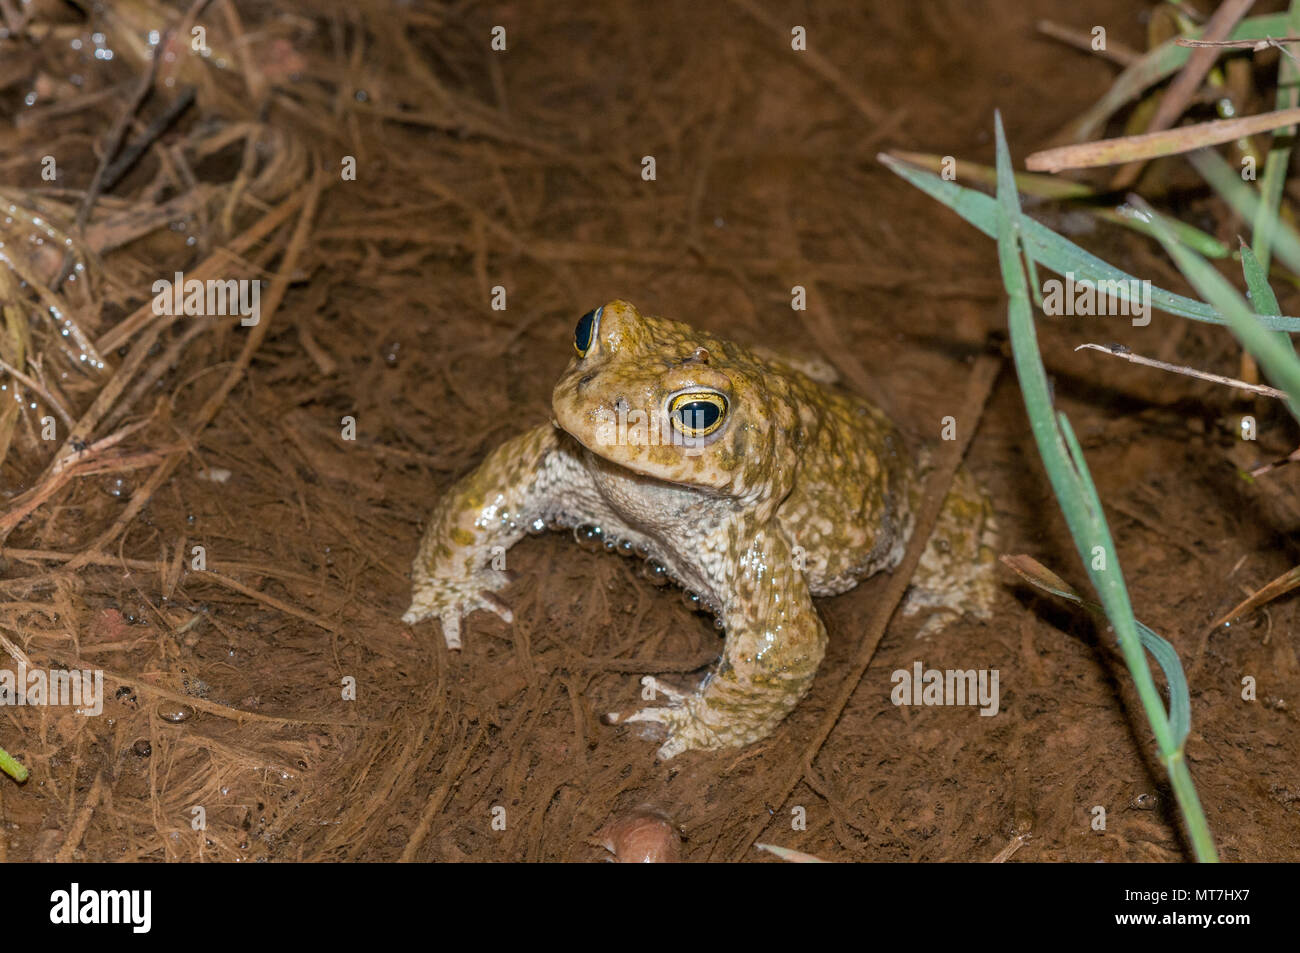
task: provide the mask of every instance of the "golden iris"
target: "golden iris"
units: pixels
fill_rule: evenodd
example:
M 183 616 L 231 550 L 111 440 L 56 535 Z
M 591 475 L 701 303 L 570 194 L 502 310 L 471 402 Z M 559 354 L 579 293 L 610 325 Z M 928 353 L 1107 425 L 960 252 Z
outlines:
M 669 407 L 670 420 L 675 429 L 689 437 L 702 437 L 707 436 L 718 430 L 724 421 L 727 410 L 727 400 L 722 394 L 710 391 L 695 391 L 681 393 L 671 399 Z

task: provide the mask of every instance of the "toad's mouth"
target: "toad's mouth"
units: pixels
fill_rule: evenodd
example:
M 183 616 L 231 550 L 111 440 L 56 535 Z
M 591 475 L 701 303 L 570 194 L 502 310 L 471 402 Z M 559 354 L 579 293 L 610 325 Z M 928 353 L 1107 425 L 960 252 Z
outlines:
M 586 416 L 579 418 L 579 424 L 567 423 L 564 415 L 556 411 L 552 417 L 552 424 L 581 447 L 603 468 L 622 471 L 657 484 L 684 488 L 711 494 L 726 495 L 721 489 L 711 486 L 689 462 L 693 458 L 704 457 L 704 446 L 690 446 L 692 438 L 686 437 L 657 439 L 645 442 L 626 438 L 627 434 L 616 425 L 607 426 Z

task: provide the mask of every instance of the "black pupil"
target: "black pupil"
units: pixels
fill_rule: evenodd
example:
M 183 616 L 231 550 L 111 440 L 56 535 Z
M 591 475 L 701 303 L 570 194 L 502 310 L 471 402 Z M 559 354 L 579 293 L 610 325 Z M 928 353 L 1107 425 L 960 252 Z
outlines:
M 717 422 L 720 416 L 720 409 L 715 403 L 708 401 L 692 401 L 678 408 L 677 413 L 679 418 L 686 427 L 695 430 L 707 430 Z
M 596 311 L 593 309 L 582 316 L 575 329 L 575 342 L 578 349 L 584 353 L 590 346 Z

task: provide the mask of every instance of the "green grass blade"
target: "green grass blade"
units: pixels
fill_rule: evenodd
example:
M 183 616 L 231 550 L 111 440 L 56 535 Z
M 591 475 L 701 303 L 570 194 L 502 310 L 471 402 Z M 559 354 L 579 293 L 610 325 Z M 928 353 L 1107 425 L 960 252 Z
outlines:
M 1068 203 L 1068 207 L 1078 209 L 1100 220 L 1150 236 L 1150 227 L 1142 220 L 1125 214 L 1108 204 L 1100 204 L 1101 195 L 1089 186 L 1053 175 L 1018 171 L 1015 176 L 1018 192 L 1024 196 Z M 1229 247 L 1204 231 L 1179 221 L 1176 226 L 1180 240 L 1209 258 L 1227 258 L 1231 253 Z M 996 170 L 991 167 L 965 160 L 956 160 L 955 178 L 989 188 L 996 186 Z M 893 150 L 891 157 L 932 173 L 943 172 L 944 156 Z
M 1021 216 L 1019 228 L 1026 256 L 1061 276 L 1073 271 L 1077 280 L 1118 282 L 1122 298 L 1136 277 L 1115 267 L 1095 256 L 1027 216 Z M 881 154 L 878 159 L 898 175 L 955 212 L 989 237 L 997 238 L 998 203 L 987 195 L 909 166 L 887 155 Z M 1151 286 L 1151 305 L 1167 313 L 1207 323 L 1229 325 L 1228 319 L 1203 302 Z M 1271 330 L 1300 332 L 1300 317 L 1281 316 L 1259 319 Z
M 1280 309 L 1277 299 L 1267 280 L 1266 270 L 1250 247 L 1243 244 L 1241 250 L 1243 272 L 1254 308 L 1259 315 L 1279 314 Z
M 1181 747 L 1190 731 L 1190 696 L 1184 672 L 1174 647 L 1138 619 L 1136 620 L 1140 639 L 1144 648 L 1152 655 L 1163 671 L 1170 689 L 1170 724 L 1173 735 Z M 1083 607 L 1096 619 L 1106 622 L 1104 606 L 1094 601 L 1085 599 L 1055 574 L 1028 555 L 1002 556 L 1002 562 L 1035 587 Z
M 0 770 L 20 783 L 26 781 L 28 777 L 28 769 L 10 755 L 4 749 L 0 748 Z
M 1039 349 L 1019 247 L 1021 235 L 1028 233 L 1031 220 L 1021 215 L 1001 117 L 995 116 L 998 182 L 996 233 L 1000 268 L 1009 298 L 1008 315 L 1013 355 L 1032 431 L 1051 484 L 1073 538 L 1114 631 L 1157 743 L 1198 860 L 1217 861 L 1217 854 L 1185 760 L 1147 661 L 1115 548 L 1084 458 L 1066 417 L 1055 414 Z
M 1243 272 L 1250 295 L 1250 301 L 1257 315 L 1276 315 L 1280 313 L 1280 307 L 1267 279 L 1266 269 L 1256 257 L 1250 246 L 1243 243 L 1241 247 L 1241 256 Z M 1276 336 L 1282 346 L 1295 353 L 1290 337 L 1279 331 Z
M 1165 674 L 1170 696 L 1169 723 L 1175 746 L 1181 749 L 1190 731 L 1190 693 L 1181 663 L 1173 646 L 1134 617 L 1140 642 L 1151 653 Z M 1065 413 L 1058 413 L 1058 420 L 1085 491 L 1085 499 L 1095 500 L 1095 506 L 1100 507 L 1100 500 L 1085 461 L 1082 449 Z M 1109 531 L 1102 512 L 1098 517 L 1109 541 Z M 1123 579 L 1117 570 L 1116 575 L 1122 584 Z M 1125 588 L 1124 601 L 1128 599 Z
M 1296 127 L 1291 125 L 1274 131 L 1260 184 L 1261 202 L 1252 226 L 1255 253 L 1265 276 L 1268 274 L 1272 245 L 1272 237 L 1277 225 L 1281 198 L 1291 155 L 1290 141 L 1295 135 Z M 1300 104 L 1300 69 L 1290 56 L 1279 55 L 1278 86 L 1275 103 L 1277 109 L 1292 108 Z M 1288 8 L 1286 35 L 1300 37 L 1300 0 L 1293 0 Z
M 1239 170 L 1235 168 L 1215 150 L 1207 148 L 1184 154 L 1187 160 L 1244 221 L 1253 223 L 1262 214 L 1267 214 L 1267 207 L 1256 191 L 1243 181 Z M 1272 248 L 1277 257 L 1293 272 L 1300 274 L 1300 233 L 1274 215 L 1271 236 Z
M 1255 358 L 1273 383 L 1289 394 L 1287 404 L 1293 415 L 1300 421 L 1300 358 L 1275 335 L 1269 333 L 1264 323 L 1223 275 L 1197 254 L 1178 242 L 1164 226 L 1164 218 L 1136 196 L 1130 201 L 1152 222 L 1165 249 L 1195 289 L 1229 319 L 1231 328 L 1242 344 Z
M 1145 89 L 1181 70 L 1190 56 L 1192 49 L 1178 46 L 1172 39 L 1150 51 L 1128 66 L 1116 79 L 1103 97 L 1072 126 L 1072 137 L 1076 142 L 1096 138 L 1103 125 L 1124 105 L 1140 96 Z M 1275 14 L 1244 18 L 1227 37 L 1232 40 L 1259 39 L 1287 35 L 1287 14 Z M 1200 37 L 1200 30 L 1188 33 L 1191 38 Z
M 1138 619 L 1137 624 L 1140 639 L 1144 647 L 1153 657 L 1164 673 L 1169 688 L 1170 704 L 1170 728 L 1181 750 L 1190 732 L 1191 719 L 1190 708 L 1190 692 L 1180 660 L 1173 646 Z

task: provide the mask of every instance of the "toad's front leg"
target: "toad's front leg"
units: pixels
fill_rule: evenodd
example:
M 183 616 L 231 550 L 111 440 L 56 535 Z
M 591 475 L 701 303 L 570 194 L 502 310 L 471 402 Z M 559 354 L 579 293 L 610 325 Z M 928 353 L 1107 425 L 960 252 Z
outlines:
M 726 634 L 723 654 L 717 666 L 694 694 L 676 697 L 670 706 L 644 709 L 622 720 L 660 723 L 667 727 L 669 735 L 658 751 L 659 758 L 667 759 L 687 750 L 746 746 L 767 736 L 809 690 L 826 649 L 827 635 L 782 531 L 774 525 L 748 534 L 748 543 L 739 543 L 748 531 L 737 526 L 740 557 L 728 571 L 722 613 Z
M 575 466 L 570 456 L 562 447 L 555 428 L 549 423 L 505 442 L 445 494 L 432 511 L 414 564 L 412 602 L 402 620 L 410 624 L 435 615 L 440 621 L 448 648 L 460 648 L 460 621 L 463 615 L 480 608 L 494 612 L 508 622 L 513 620 L 509 609 L 493 594 L 508 582 L 504 573 L 487 566 L 495 552 L 506 550 L 526 534 L 530 524 L 548 517 L 565 474 Z

